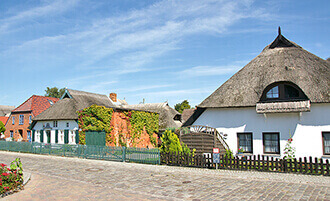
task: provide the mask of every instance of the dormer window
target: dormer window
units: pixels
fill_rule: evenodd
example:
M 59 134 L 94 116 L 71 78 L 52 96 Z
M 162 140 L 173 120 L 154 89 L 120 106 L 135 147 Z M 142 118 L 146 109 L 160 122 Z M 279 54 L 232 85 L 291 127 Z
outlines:
M 276 86 L 272 88 L 267 92 L 266 97 L 268 99 L 279 98 L 279 88 L 280 87 Z
M 266 87 L 260 100 L 260 102 L 268 102 L 281 101 L 300 100 L 308 100 L 308 98 L 298 86 L 292 83 L 288 82 L 278 82 L 270 85 Z

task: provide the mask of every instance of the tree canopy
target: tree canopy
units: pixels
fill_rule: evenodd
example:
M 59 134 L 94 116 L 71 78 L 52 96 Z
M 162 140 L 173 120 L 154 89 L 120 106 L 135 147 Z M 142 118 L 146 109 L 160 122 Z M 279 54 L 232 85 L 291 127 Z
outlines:
M 191 107 L 189 104 L 188 100 L 186 100 L 182 101 L 183 102 L 177 104 L 173 107 L 175 107 L 175 111 L 176 110 L 180 113 L 182 113 L 184 109 L 190 109 Z
M 46 91 L 45 89 L 46 94 L 45 95 L 46 97 L 50 97 L 61 98 L 65 91 L 65 88 L 58 89 L 57 87 L 51 87 L 53 88 L 47 87 Z
M 0 122 L 0 134 L 5 132 L 6 130 L 5 126 L 1 120 Z

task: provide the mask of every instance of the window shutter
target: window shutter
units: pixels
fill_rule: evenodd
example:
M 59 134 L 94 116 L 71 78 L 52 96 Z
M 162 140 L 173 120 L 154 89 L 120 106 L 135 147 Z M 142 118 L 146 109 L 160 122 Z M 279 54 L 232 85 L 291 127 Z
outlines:
M 40 142 L 43 143 L 43 138 L 44 138 L 43 134 L 43 130 L 40 130 Z
M 32 130 L 32 142 L 36 141 L 35 140 L 35 130 Z
M 58 130 L 55 130 L 55 143 L 58 143 Z

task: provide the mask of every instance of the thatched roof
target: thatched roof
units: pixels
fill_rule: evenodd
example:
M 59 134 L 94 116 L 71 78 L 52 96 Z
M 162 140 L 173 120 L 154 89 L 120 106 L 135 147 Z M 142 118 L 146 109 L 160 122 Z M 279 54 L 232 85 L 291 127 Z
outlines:
M 60 100 L 48 109 L 43 112 L 39 115 L 32 119 L 35 121 L 40 120 L 74 120 L 78 119 L 77 111 L 81 110 L 90 106 L 94 104 L 101 106 L 110 107 L 115 107 L 111 102 L 108 96 L 104 95 L 87 92 L 74 90 L 70 89 L 66 89 L 66 91 Z
M 181 119 L 183 123 L 187 121 L 194 112 L 196 109 L 197 108 L 194 108 L 190 109 L 184 109 L 182 113 L 182 118 Z
M 313 103 L 330 103 L 330 62 L 318 57 L 302 48 L 298 45 L 286 39 L 279 31 L 279 35 L 270 45 L 266 46 L 260 54 L 222 85 L 201 103 L 198 107 L 203 108 L 245 107 L 254 106 L 258 103 L 265 88 L 269 85 L 273 83 L 282 81 L 291 82 L 300 87 L 312 104 Z
M 165 103 L 149 103 L 130 105 L 126 105 L 122 106 L 123 108 L 131 110 L 138 110 L 143 111 L 154 112 L 159 114 L 159 122 L 160 130 L 163 130 L 167 128 L 177 128 L 181 126 L 181 114 L 174 109 L 169 106 L 167 102 L 163 102 Z
M 6 116 L 8 117 L 10 115 L 11 111 L 15 109 L 15 106 L 0 105 L 0 116 Z

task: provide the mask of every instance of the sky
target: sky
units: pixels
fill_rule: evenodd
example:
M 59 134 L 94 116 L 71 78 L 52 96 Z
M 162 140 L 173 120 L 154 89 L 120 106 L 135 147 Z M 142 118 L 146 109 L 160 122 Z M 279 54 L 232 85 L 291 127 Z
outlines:
M 137 104 L 143 102 L 152 103 L 167 102 L 172 106 L 187 99 L 192 106 L 198 105 L 216 89 L 261 52 L 263 48 L 272 42 L 277 36 L 278 26 L 281 26 L 282 35 L 323 59 L 330 57 L 329 45 L 330 26 L 330 4 L 328 0 L 262 0 L 258 1 L 246 0 L 94 0 L 0 0 L 0 92 L 0 105 L 9 105 L 18 106 L 33 95 L 44 95 L 46 87 L 66 88 L 103 94 L 116 93 L 119 99 L 124 99 L 130 104 Z

